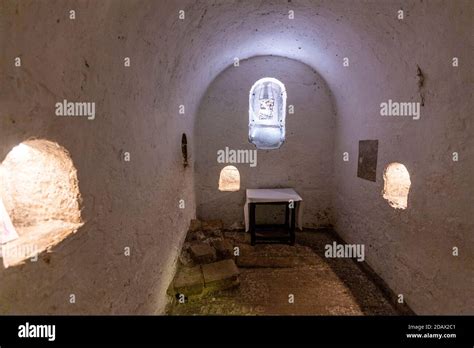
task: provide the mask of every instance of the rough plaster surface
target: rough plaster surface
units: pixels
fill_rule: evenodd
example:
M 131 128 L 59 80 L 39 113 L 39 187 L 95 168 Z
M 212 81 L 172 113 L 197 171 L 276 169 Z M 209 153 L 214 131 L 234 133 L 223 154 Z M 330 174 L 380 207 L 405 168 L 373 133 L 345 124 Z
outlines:
M 239 67 L 231 67 L 218 76 L 210 86 L 203 99 L 196 121 L 196 159 L 195 168 L 196 174 L 197 216 L 203 219 L 222 219 L 225 224 L 229 226 L 236 222 L 243 223 L 243 208 L 245 201 L 245 189 L 250 188 L 263 188 L 292 187 L 304 198 L 304 225 L 308 227 L 319 227 L 329 224 L 332 187 L 334 127 L 335 123 L 335 114 L 329 89 L 319 74 L 308 66 L 297 61 L 281 57 L 263 56 L 239 62 Z M 286 114 L 286 140 L 280 149 L 266 150 L 258 150 L 248 140 L 248 98 L 250 89 L 255 82 L 264 77 L 273 77 L 284 83 L 288 96 L 287 105 L 294 105 L 295 114 Z M 256 166 L 252 167 L 249 163 L 225 164 L 217 162 L 217 152 L 227 147 L 231 150 L 257 150 L 257 159 Z M 218 190 L 219 175 L 222 169 L 228 165 L 234 165 L 240 172 L 240 190 L 235 192 L 222 192 Z M 268 209 L 265 214 L 275 213 L 274 209 Z
M 5 159 L 0 166 L 0 195 L 8 215 L 11 219 L 19 238 L 10 241 L 2 246 L 2 256 L 5 267 L 17 264 L 32 257 L 38 253 L 58 244 L 71 233 L 75 232 L 82 224 L 80 209 L 80 195 L 76 170 L 67 151 L 56 143 L 43 140 L 28 140 L 12 150 Z
M 156 8 L 150 12 L 151 3 L 105 1 L 51 2 L 22 1 L 18 2 L 2 2 L 1 100 L 0 155 L 2 160 L 12 147 L 32 136 L 55 141 L 68 150 L 76 167 L 82 196 L 84 226 L 38 261 L 0 271 L 0 313 L 68 313 L 72 314 L 99 313 L 161 313 L 166 303 L 165 292 L 172 277 L 177 256 L 190 220 L 194 215 L 192 171 L 182 166 L 181 151 L 181 133 L 192 134 L 192 118 L 178 118 L 176 103 L 171 97 L 174 56 L 164 54 L 166 32 L 157 37 L 162 21 L 154 18 L 161 10 Z M 54 105 L 63 100 L 96 102 L 96 119 L 56 117 Z M 22 57 L 22 68 L 15 68 L 11 62 L 16 55 Z M 76 21 L 68 20 L 68 10 L 73 7 L 77 12 Z M 125 56 L 131 57 L 132 66 L 126 69 L 122 63 Z M 123 162 L 123 152 L 130 152 L 131 162 Z M 186 209 L 178 209 L 179 199 L 185 199 Z M 76 294 L 76 304 L 69 304 L 70 294 Z M 123 255 L 126 247 L 130 247 L 130 257 Z
M 49 220 L 61 220 L 79 223 L 81 222 L 79 207 L 80 195 L 77 179 L 77 174 L 69 155 L 63 148 L 52 142 L 41 140 L 31 140 L 22 143 L 16 150 L 9 153 L 0 167 L 0 180 L 2 184 L 0 191 L 6 209 L 15 226 L 29 226 Z
M 474 160 L 472 109 L 472 1 L 350 1 L 151 1 L 1 1 L 0 6 L 0 141 L 1 160 L 13 147 L 31 136 L 57 141 L 69 151 L 77 169 L 86 223 L 76 234 L 58 245 L 45 261 L 0 271 L 0 313 L 161 313 L 165 305 L 165 291 L 190 218 L 195 215 L 193 171 L 194 149 L 193 129 L 200 100 L 215 77 L 233 63 L 234 56 L 242 59 L 264 55 L 277 55 L 301 61 L 312 67 L 325 79 L 334 97 L 337 112 L 335 138 L 333 207 L 335 228 L 347 242 L 367 244 L 366 260 L 396 292 L 403 293 L 408 304 L 419 314 L 473 313 L 472 281 L 474 274 L 472 179 Z M 382 168 L 393 160 L 407 165 L 412 181 L 408 209 L 402 212 L 392 209 L 382 197 Z M 397 118 L 380 118 L 378 105 L 390 98 L 402 101 L 419 101 L 420 95 L 416 73 L 418 64 L 426 76 L 423 88 L 425 102 L 420 121 Z M 360 139 L 379 139 L 378 179 L 375 184 L 356 177 L 357 144 Z M 96 120 L 55 118 L 54 103 L 65 99 L 97 102 Z M 184 170 L 181 164 L 180 139 L 183 132 L 188 134 L 190 166 Z M 131 153 L 131 162 L 125 164 L 120 157 L 125 150 Z M 399 7 L 405 9 L 405 20 L 399 21 L 395 16 Z M 124 69 L 123 57 L 131 56 L 132 67 Z M 177 11 L 184 8 L 187 20 L 178 21 Z M 179 198 L 186 200 L 186 210 L 176 209 Z M 459 57 L 460 66 L 454 69 L 450 64 L 453 56 Z M 78 12 L 73 22 L 66 16 L 73 7 Z M 13 58 L 22 57 L 22 68 L 13 67 Z M 460 256 L 451 255 L 452 245 L 460 246 Z M 350 68 L 342 67 L 342 57 L 350 57 Z M 451 161 L 452 151 L 459 151 L 460 162 Z M 186 104 L 186 115 L 178 115 L 179 104 Z M 70 293 L 76 294 L 76 305 L 68 304 Z M 349 152 L 351 161 L 342 162 L 342 152 Z M 131 257 L 124 257 L 123 248 L 131 246 Z M 289 9 L 295 10 L 295 20 L 288 20 Z

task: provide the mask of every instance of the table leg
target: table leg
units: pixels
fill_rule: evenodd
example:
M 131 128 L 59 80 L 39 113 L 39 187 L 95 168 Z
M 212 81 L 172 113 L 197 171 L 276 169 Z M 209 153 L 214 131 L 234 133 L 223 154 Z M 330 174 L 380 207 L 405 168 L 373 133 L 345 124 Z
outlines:
M 294 245 L 295 243 L 295 232 L 296 216 L 296 212 L 299 202 L 294 202 L 294 204 L 293 208 L 289 209 L 291 210 L 291 223 L 289 231 L 290 235 L 290 245 Z
M 255 212 L 256 208 L 256 204 L 252 203 L 249 203 L 249 226 L 251 237 L 251 245 L 255 245 L 256 237 L 256 233 L 255 229 L 256 219 Z
M 285 227 L 288 231 L 290 228 L 290 220 L 289 222 L 290 214 L 290 203 L 286 204 L 285 205 Z

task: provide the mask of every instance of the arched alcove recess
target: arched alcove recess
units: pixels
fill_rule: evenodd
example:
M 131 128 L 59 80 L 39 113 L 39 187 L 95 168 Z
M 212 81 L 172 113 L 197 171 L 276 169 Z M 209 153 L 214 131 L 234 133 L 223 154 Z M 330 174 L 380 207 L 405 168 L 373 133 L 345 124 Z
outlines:
M 195 175 L 197 207 L 197 216 L 203 219 L 221 219 L 226 227 L 243 220 L 242 212 L 247 188 L 291 187 L 305 193 L 305 223 L 310 227 L 322 227 L 329 223 L 332 181 L 333 147 L 335 124 L 335 112 L 331 92 L 324 79 L 311 67 L 299 61 L 278 56 L 258 56 L 240 61 L 239 68 L 230 67 L 222 72 L 209 86 L 200 105 L 196 121 L 195 139 L 196 143 L 196 160 Z M 278 149 L 268 150 L 257 149 L 249 140 L 249 90 L 262 77 L 269 76 L 284 83 L 288 99 L 286 106 L 289 111 L 285 123 L 285 144 Z M 236 165 L 240 173 L 240 189 L 231 195 L 215 190 L 222 168 L 227 165 Z M 275 208 L 268 211 L 269 221 L 279 214 Z M 228 154 L 222 161 L 215 157 L 222 152 Z
M 234 166 L 226 166 L 221 170 L 219 178 L 219 191 L 228 191 L 232 192 L 240 190 L 240 174 L 238 169 Z
M 383 198 L 387 200 L 390 206 L 396 209 L 406 209 L 408 205 L 408 196 L 411 185 L 410 175 L 407 169 L 403 164 L 397 163 L 392 163 L 387 166 L 384 172 L 384 183 Z
M 46 140 L 28 140 L 18 145 L 11 150 L 0 166 L 0 197 L 3 202 L 7 215 L 6 219 L 12 221 L 17 237 L 3 244 L 2 249 L 3 261 L 5 267 L 16 265 L 58 244 L 82 225 L 80 206 L 81 201 L 76 170 L 68 151 L 56 143 Z

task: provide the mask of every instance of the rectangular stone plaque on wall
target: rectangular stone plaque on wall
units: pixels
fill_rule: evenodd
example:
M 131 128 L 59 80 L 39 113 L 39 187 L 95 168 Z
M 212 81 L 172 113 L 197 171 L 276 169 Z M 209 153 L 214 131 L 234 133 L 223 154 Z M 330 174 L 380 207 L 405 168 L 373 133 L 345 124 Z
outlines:
M 375 182 L 376 180 L 377 157 L 378 155 L 378 140 L 359 140 L 359 146 L 358 169 L 357 176 L 364 179 Z

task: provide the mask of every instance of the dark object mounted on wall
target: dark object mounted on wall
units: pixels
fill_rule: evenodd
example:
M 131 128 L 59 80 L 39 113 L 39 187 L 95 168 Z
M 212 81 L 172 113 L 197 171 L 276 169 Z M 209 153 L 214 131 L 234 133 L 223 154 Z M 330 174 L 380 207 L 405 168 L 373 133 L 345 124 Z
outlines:
M 360 140 L 359 143 L 359 148 L 358 167 L 357 176 L 364 179 L 371 181 L 376 182 L 376 174 L 378 151 L 378 140 Z
M 181 146 L 183 161 L 183 167 L 187 167 L 188 165 L 188 159 L 187 142 L 187 138 L 185 133 L 182 134 L 181 142 Z

